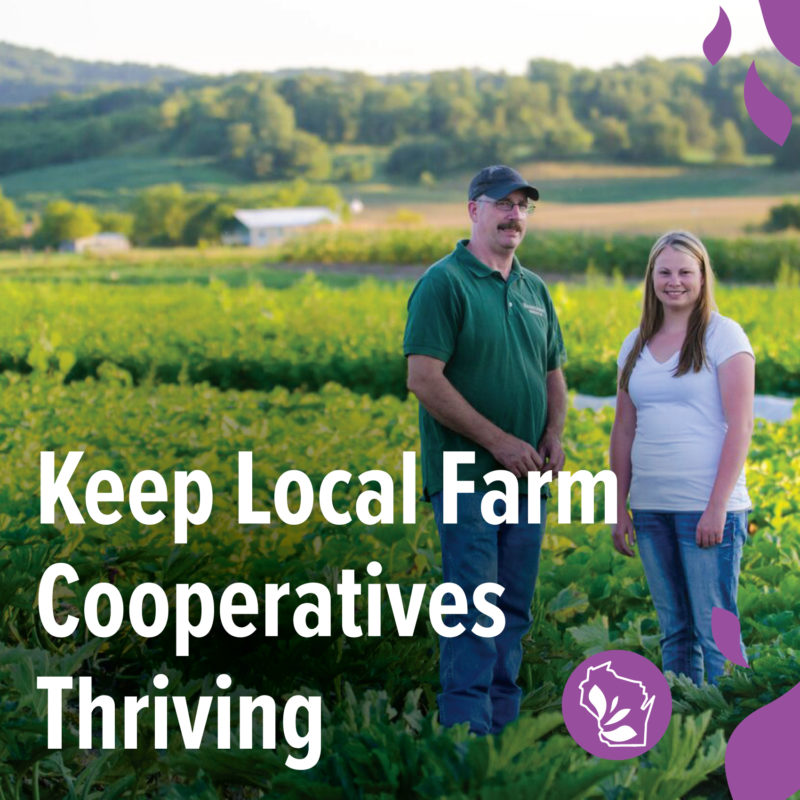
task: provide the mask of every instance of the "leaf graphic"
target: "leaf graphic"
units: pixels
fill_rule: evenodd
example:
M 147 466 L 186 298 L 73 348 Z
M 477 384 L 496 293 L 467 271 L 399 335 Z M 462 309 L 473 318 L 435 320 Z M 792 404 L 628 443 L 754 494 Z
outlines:
M 717 607 L 712 607 L 712 635 L 717 646 L 723 655 L 734 664 L 745 667 L 749 667 L 741 647 L 741 629 L 738 617 L 730 611 Z
M 589 701 L 595 709 L 597 713 L 597 718 L 601 719 L 605 713 L 607 706 L 607 702 L 603 693 L 597 684 L 594 684 L 589 692 L 588 697 Z
M 629 726 L 622 726 L 612 731 L 603 730 L 603 736 L 607 739 L 614 742 L 626 742 L 633 738 L 637 735 L 635 730 Z
M 609 709 L 609 713 L 613 713 L 618 703 L 619 700 L 619 696 L 615 696 L 612 701 L 611 705 Z
M 630 713 L 630 709 L 624 708 L 626 709 L 621 709 L 612 717 L 604 723 L 604 727 L 609 727 L 614 725 L 619 722 L 623 719 Z
M 755 62 L 752 62 L 745 79 L 744 88 L 745 105 L 749 115 L 758 128 L 767 136 L 779 145 L 783 145 L 790 131 L 792 124 L 792 112 L 785 102 L 771 93 L 764 84 L 757 73 Z
M 707 59 L 712 65 L 717 63 L 726 52 L 731 40 L 731 26 L 730 21 L 724 9 L 720 6 L 718 20 L 714 28 L 708 35 L 704 41 L 703 46 L 703 51 Z
M 786 0 L 759 0 L 763 19 L 769 35 L 776 48 L 784 57 L 795 65 L 800 67 L 800 38 L 798 38 L 798 27 L 797 4 Z

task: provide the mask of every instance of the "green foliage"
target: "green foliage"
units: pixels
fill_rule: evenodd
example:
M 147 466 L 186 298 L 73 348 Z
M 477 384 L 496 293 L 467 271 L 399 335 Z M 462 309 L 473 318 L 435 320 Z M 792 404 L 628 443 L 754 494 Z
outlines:
M 288 207 L 300 205 L 320 205 L 340 210 L 344 202 L 337 188 L 327 185 L 310 184 L 300 178 L 290 182 L 233 189 L 220 196 L 211 192 L 187 193 L 179 184 L 157 185 L 140 192 L 134 203 L 133 236 L 138 244 L 157 246 L 196 245 L 200 243 L 218 243 L 224 226 L 231 220 L 236 207 Z
M 22 233 L 22 219 L 13 202 L 4 196 L 0 190 L 0 244 L 17 237 Z
M 134 216 L 133 235 L 136 243 L 163 246 L 176 245 L 180 243 L 188 215 L 185 192 L 179 184 L 166 184 L 146 189 L 138 195 L 133 210 Z
M 133 152 L 141 156 L 205 157 L 247 179 L 329 178 L 332 145 L 365 145 L 381 161 L 389 148 L 388 173 L 415 182 L 424 170 L 438 176 L 479 163 L 545 158 L 573 158 L 588 154 L 637 161 L 673 162 L 694 159 L 738 164 L 749 153 L 773 154 L 779 166 L 793 168 L 798 162 L 794 133 L 783 148 L 776 148 L 749 122 L 740 91 L 750 58 L 731 57 L 714 69 L 700 59 L 663 61 L 648 58 L 627 67 L 616 66 L 597 71 L 581 70 L 557 62 L 533 61 L 526 76 L 452 71 L 380 79 L 362 74 L 247 75 L 170 82 L 167 74 L 149 72 L 162 78 L 161 85 L 147 82 L 146 88 L 122 88 L 87 96 L 54 98 L 39 108 L 0 110 L 0 174 Z M 798 77 L 777 54 L 759 54 L 759 69 L 773 90 L 795 108 L 799 101 Z M 333 167 L 341 180 L 367 180 L 365 161 Z M 77 63 L 51 58 L 55 83 L 66 79 Z M 19 90 L 19 59 L 12 54 L 4 69 L 16 74 L 8 94 L 12 101 Z
M 386 168 L 388 173 L 409 180 L 419 179 L 422 174 L 441 175 L 451 171 L 455 165 L 460 165 L 455 159 L 448 142 L 443 139 L 431 137 L 426 137 L 405 142 L 398 145 L 391 152 Z
M 56 247 L 62 242 L 92 235 L 100 230 L 100 226 L 94 210 L 89 206 L 81 204 L 73 204 L 68 201 L 63 200 L 49 203 L 43 214 L 40 225 L 35 234 L 35 241 L 39 247 Z
M 661 162 L 680 161 L 688 148 L 686 122 L 672 114 L 664 104 L 657 104 L 643 117 L 632 122 L 630 128 L 632 157 L 636 160 L 647 162 Z
M 718 134 L 714 150 L 717 161 L 723 164 L 735 164 L 742 163 L 745 157 L 745 143 L 735 123 L 731 120 L 725 120 Z
M 722 731 L 716 730 L 713 735 L 707 735 L 712 715 L 710 711 L 693 718 L 674 715 L 665 735 L 651 751 L 639 758 L 637 767 L 632 770 L 629 779 L 622 783 L 623 789 L 613 795 L 621 800 L 650 800 L 654 798 L 681 798 L 704 781 L 710 773 L 723 765 L 726 744 Z
M 796 202 L 786 201 L 778 205 L 770 208 L 768 219 L 764 226 L 765 230 L 770 231 L 779 231 L 793 228 L 800 230 L 800 203 Z
M 2 42 L 0 46 L 0 80 L 3 85 L 2 105 L 24 105 L 48 99 L 58 92 L 83 93 L 91 89 L 136 84 L 145 84 L 160 80 L 173 81 L 191 77 L 188 73 L 169 67 L 151 67 L 142 65 L 90 62 L 57 56 L 40 49 L 33 49 Z
M 405 364 L 400 345 L 410 284 L 383 284 L 367 281 L 345 292 L 308 277 L 285 289 L 270 289 L 258 284 L 233 287 L 219 280 L 182 285 L 173 281 L 135 286 L 93 283 L 80 284 L 15 281 L 6 282 L 0 305 L 6 324 L 0 331 L 0 368 L 21 372 L 60 372 L 68 382 L 96 375 L 102 363 L 112 363 L 125 370 L 133 381 L 210 383 L 224 388 L 267 389 L 277 385 L 317 388 L 332 380 L 371 395 L 405 395 Z M 551 291 L 568 348 L 567 377 L 570 387 L 588 394 L 609 395 L 615 392 L 616 361 L 619 345 L 640 317 L 641 290 L 618 285 L 606 286 L 596 278 L 586 286 L 553 284 Z M 718 300 L 722 312 L 738 320 L 749 334 L 758 361 L 757 387 L 761 392 L 795 394 L 800 388 L 800 350 L 794 340 L 780 333 L 791 328 L 798 289 L 785 288 L 778 303 L 771 288 L 720 289 Z M 397 228 L 399 239 L 408 231 Z M 186 271 L 175 280 L 186 281 Z
M 456 241 L 469 235 L 468 229 L 418 228 L 412 232 L 391 230 L 357 230 L 337 229 L 310 233 L 274 248 L 271 256 L 280 262 L 316 263 L 407 264 L 426 265 L 434 262 L 452 249 Z M 524 239 L 516 252 L 522 264 L 540 273 L 573 276 L 583 275 L 589 262 L 593 263 L 597 272 L 606 276 L 617 274 L 638 280 L 643 276 L 653 237 L 644 235 L 584 234 L 573 232 L 537 232 Z M 800 241 L 792 238 L 775 239 L 764 235 L 732 239 L 704 237 L 716 275 L 724 281 L 771 282 L 776 278 L 782 261 L 800 262 Z
M 97 213 L 97 220 L 101 231 L 120 233 L 129 237 L 133 234 L 134 220 L 133 215 L 128 213 L 112 211 L 102 211 Z

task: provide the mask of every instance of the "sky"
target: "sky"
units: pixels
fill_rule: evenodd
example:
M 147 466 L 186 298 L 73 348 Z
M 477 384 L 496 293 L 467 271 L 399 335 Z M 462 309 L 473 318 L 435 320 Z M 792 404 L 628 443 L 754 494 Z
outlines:
M 467 67 L 521 74 L 531 58 L 550 58 L 592 68 L 629 63 L 641 57 L 702 56 L 702 41 L 717 21 L 720 5 L 712 0 L 466 0 L 402 0 L 398 2 L 371 0 L 225 0 L 2 0 L 0 40 L 82 59 L 169 65 L 197 72 L 271 71 L 283 68 L 324 67 L 381 74 Z M 722 0 L 734 31 L 729 53 L 736 54 L 771 46 L 757 0 Z

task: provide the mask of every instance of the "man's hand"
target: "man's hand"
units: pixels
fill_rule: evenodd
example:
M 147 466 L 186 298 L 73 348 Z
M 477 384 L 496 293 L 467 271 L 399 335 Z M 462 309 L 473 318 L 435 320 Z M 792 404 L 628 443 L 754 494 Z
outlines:
M 565 455 L 561 444 L 560 437 L 555 433 L 546 430 L 539 442 L 538 453 L 541 458 L 543 470 L 552 470 L 554 476 L 563 468 L 565 461 Z
M 504 468 L 519 478 L 524 476 L 530 471 L 540 470 L 542 463 L 542 458 L 530 443 L 510 434 L 504 433 L 498 439 L 496 444 L 489 448 L 492 455 Z
M 703 513 L 698 523 L 696 530 L 696 542 L 699 547 L 709 547 L 720 544 L 723 540 L 723 534 L 726 518 L 726 512 L 724 508 L 719 508 L 708 506 Z
M 622 554 L 630 557 L 634 556 L 634 552 L 633 548 L 636 542 L 636 535 L 632 519 L 627 509 L 618 512 L 618 521 L 616 525 L 612 526 L 612 539 L 614 548 Z

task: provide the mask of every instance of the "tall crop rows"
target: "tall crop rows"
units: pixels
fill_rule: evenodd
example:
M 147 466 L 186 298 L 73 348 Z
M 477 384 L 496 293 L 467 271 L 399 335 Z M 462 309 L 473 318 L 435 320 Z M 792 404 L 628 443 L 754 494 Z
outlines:
M 50 282 L 8 282 L 0 298 L 0 313 L 6 324 L 0 330 L 0 370 L 60 374 L 67 383 L 95 375 L 110 365 L 125 370 L 133 383 L 207 383 L 224 389 L 319 388 L 331 380 L 376 397 L 389 394 L 405 398 L 405 365 L 400 346 L 410 285 L 367 282 L 348 290 L 330 288 L 309 276 L 287 289 L 277 290 L 255 285 L 235 289 L 220 281 L 204 284 L 121 286 L 96 283 L 68 286 Z M 616 357 L 621 340 L 637 324 L 641 290 L 619 286 L 556 284 L 552 290 L 568 350 L 567 377 L 570 388 L 589 394 L 609 395 L 615 392 Z M 763 393 L 800 394 L 800 345 L 792 332 L 794 310 L 800 303 L 800 289 L 751 287 L 719 291 L 720 310 L 746 327 L 758 360 L 757 389 Z
M 301 638 L 290 628 L 296 597 L 280 608 L 280 637 L 232 638 L 219 628 L 192 643 L 191 658 L 176 657 L 174 622 L 158 637 L 144 640 L 126 624 L 112 638 L 93 638 L 82 623 L 70 637 L 57 638 L 44 631 L 37 610 L 37 585 L 48 564 L 67 561 L 81 577 L 59 596 L 60 610 L 79 615 L 93 583 L 112 581 L 127 601 L 136 585 L 153 581 L 172 595 L 177 584 L 203 580 L 218 596 L 230 583 L 320 583 L 333 588 L 344 569 L 353 569 L 366 594 L 368 562 L 381 562 L 383 583 L 438 585 L 441 581 L 438 541 L 429 508 L 418 502 L 416 523 L 332 525 L 316 509 L 303 524 L 239 525 L 237 518 L 237 452 L 253 451 L 255 508 L 269 507 L 277 476 L 291 468 L 307 472 L 315 486 L 332 470 L 382 469 L 396 477 L 394 508 L 400 510 L 402 451 L 419 450 L 415 401 L 405 397 L 400 342 L 408 287 L 368 283 L 340 291 L 308 279 L 289 289 L 231 288 L 223 284 L 124 287 L 7 281 L 0 296 L 4 325 L 0 333 L 0 681 L 0 798 L 250 798 L 472 798 L 632 798 L 727 797 L 722 766 L 725 741 L 740 719 L 800 681 L 798 615 L 800 421 L 757 425 L 748 473 L 755 508 L 743 564 L 740 607 L 751 670 L 736 669 L 715 689 L 693 687 L 682 679 L 673 684 L 675 715 L 665 738 L 645 757 L 619 762 L 594 760 L 573 743 L 562 724 L 559 698 L 570 671 L 585 655 L 611 647 L 632 649 L 660 663 L 655 615 L 638 562 L 615 555 L 605 526 L 550 523 L 521 674 L 524 696 L 522 719 L 497 737 L 471 738 L 463 728 L 444 730 L 436 720 L 437 646 L 424 606 L 413 637 L 398 637 L 384 597 L 382 636 Z M 272 694 L 280 705 L 293 694 L 320 695 L 324 706 L 320 762 L 306 772 L 285 767 L 289 746 L 279 738 L 276 750 L 219 749 L 212 732 L 192 751 L 174 736 L 165 750 L 152 747 L 153 714 L 138 716 L 139 748 L 118 747 L 78 747 L 76 700 L 69 698 L 64 709 L 63 749 L 47 750 L 44 693 L 36 688 L 36 675 L 92 676 L 95 696 L 156 694 L 151 677 L 159 671 L 170 675 L 170 692 L 191 698 L 217 693 L 213 679 L 223 671 L 233 678 L 232 694 Z M 54 450 L 60 463 L 70 450 L 86 451 L 72 484 L 80 507 L 88 475 L 101 468 L 115 471 L 127 486 L 135 472 L 203 469 L 214 483 L 214 505 L 209 522 L 190 529 L 186 545 L 174 545 L 171 519 L 149 527 L 134 521 L 126 504 L 114 525 L 39 523 L 39 452 Z M 638 293 L 620 286 L 555 286 L 552 293 L 563 322 L 572 385 L 593 393 L 612 393 L 616 347 L 636 321 Z M 796 293 L 754 289 L 719 293 L 721 310 L 742 321 L 756 348 L 762 387 L 796 392 L 800 363 L 795 339 L 785 334 Z M 570 411 L 565 437 L 570 466 L 595 471 L 605 466 L 611 412 Z M 336 494 L 337 507 L 353 507 L 360 487 L 355 480 Z

